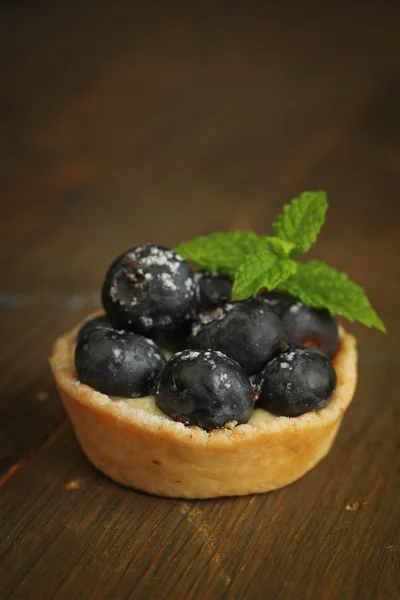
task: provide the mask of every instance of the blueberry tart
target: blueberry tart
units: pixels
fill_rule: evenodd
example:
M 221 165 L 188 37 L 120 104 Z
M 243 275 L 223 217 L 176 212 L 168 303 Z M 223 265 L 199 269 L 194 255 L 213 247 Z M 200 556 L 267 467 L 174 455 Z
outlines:
M 85 455 L 98 469 L 120 484 L 157 495 L 181 498 L 206 498 L 262 493 L 288 485 L 304 475 L 329 452 L 357 385 L 357 342 L 334 318 L 335 313 L 385 331 L 384 325 L 369 303 L 364 291 L 343 274 L 319 261 L 297 262 L 294 257 L 310 248 L 322 225 L 327 206 L 324 192 L 306 192 L 286 206 L 274 225 L 274 236 L 264 236 L 249 232 L 220 232 L 182 243 L 173 250 L 152 243 L 131 248 L 116 258 L 105 274 L 102 290 L 103 312 L 92 315 L 56 340 L 50 362 L 59 393 Z

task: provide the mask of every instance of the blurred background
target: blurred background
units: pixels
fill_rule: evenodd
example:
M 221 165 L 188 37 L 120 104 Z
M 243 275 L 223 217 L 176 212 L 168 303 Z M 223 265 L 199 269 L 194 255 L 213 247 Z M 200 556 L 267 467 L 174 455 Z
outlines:
M 63 3 L 15 0 L 0 4 L 1 83 L 0 106 L 0 205 L 1 305 L 6 308 L 30 307 L 39 318 L 48 318 L 49 341 L 61 318 L 69 325 L 77 315 L 60 313 L 59 309 L 88 311 L 96 302 L 98 289 L 108 264 L 121 251 L 148 240 L 170 246 L 196 235 L 226 228 L 253 229 L 267 233 L 282 204 L 303 190 L 325 188 L 331 206 L 321 241 L 312 253 L 349 274 L 368 289 L 379 288 L 394 275 L 386 258 L 399 234 L 399 204 L 397 196 L 400 167 L 399 128 L 400 83 L 398 19 L 400 11 L 395 2 L 361 3 L 278 2 L 98 2 L 83 0 Z M 1 325 L 7 336 L 15 335 L 14 311 Z M 381 313 L 385 308 L 377 292 L 372 299 Z
M 284 203 L 303 190 L 326 189 L 330 207 L 321 238 L 310 254 L 345 272 L 363 286 L 389 330 L 389 337 L 356 325 L 351 327 L 361 342 L 360 395 L 366 398 L 361 419 L 348 420 L 341 448 L 348 453 L 347 440 L 365 436 L 378 399 L 395 391 L 398 322 L 400 209 L 400 69 L 399 4 L 389 0 L 367 3 L 281 0 L 240 2 L 226 1 L 147 2 L 74 0 L 68 2 L 8 0 L 0 2 L 0 336 L 1 401 L 0 473 L 7 473 L 65 424 L 65 415 L 53 386 L 46 361 L 54 338 L 96 307 L 104 273 L 116 254 L 145 241 L 171 246 L 197 235 L 233 227 L 271 233 L 271 223 Z M 371 444 L 395 427 L 394 411 L 371 434 Z M 395 395 L 386 406 L 396 410 Z M 75 447 L 72 435 L 66 447 Z
M 169 245 L 198 234 L 234 226 L 269 232 L 272 220 L 283 203 L 304 189 L 325 188 L 331 203 L 331 213 L 324 232 L 325 248 L 335 245 L 338 267 L 351 267 L 347 237 L 357 244 L 359 237 L 373 237 L 396 206 L 394 186 L 400 170 L 398 138 L 400 89 L 398 20 L 399 10 L 394 2 L 367 3 L 273 2 L 194 2 L 168 3 L 74 1 L 66 3 L 16 0 L 1 3 L 0 23 L 1 63 L 0 137 L 1 147 L 1 255 L 10 269 L 5 271 L 8 292 L 81 292 L 96 289 L 108 263 L 119 250 L 149 240 Z

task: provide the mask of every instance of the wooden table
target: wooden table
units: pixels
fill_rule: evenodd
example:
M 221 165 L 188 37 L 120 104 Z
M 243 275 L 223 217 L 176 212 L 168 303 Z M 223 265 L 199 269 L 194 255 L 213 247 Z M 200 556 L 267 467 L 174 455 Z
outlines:
M 2 3 L 0 11 L 1 81 L 0 115 L 1 201 L 1 402 L 0 473 L 1 479 L 0 598 L 24 599 L 229 598 L 236 599 L 394 599 L 400 597 L 399 345 L 400 133 L 399 10 L 390 1 L 358 8 L 344 1 L 322 10 L 319 2 L 219 3 L 158 3 L 72 1 L 65 3 L 45 1 Z M 358 336 L 360 355 L 358 390 L 330 455 L 303 479 L 286 489 L 265 495 L 208 501 L 168 500 L 126 490 L 92 469 L 79 447 L 55 389 L 47 362 L 53 339 L 95 308 L 105 269 L 116 254 L 145 240 L 173 246 L 186 237 L 234 227 L 271 233 L 271 223 L 283 203 L 302 190 L 326 188 L 330 201 L 329 217 L 320 240 L 311 254 L 346 272 L 364 286 L 390 332 L 386 336 L 356 325 L 348 327 Z

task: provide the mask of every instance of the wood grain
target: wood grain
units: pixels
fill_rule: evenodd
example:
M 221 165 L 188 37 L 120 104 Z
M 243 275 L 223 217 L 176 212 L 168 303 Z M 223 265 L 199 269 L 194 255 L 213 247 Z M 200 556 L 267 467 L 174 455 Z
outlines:
M 146 3 L 73 1 L 65 5 L 45 1 L 5 3 L 0 6 L 0 209 L 0 372 L 0 597 L 7 599 L 89 598 L 336 599 L 397 599 L 400 595 L 400 450 L 397 358 L 399 273 L 400 92 L 398 7 L 389 1 L 359 9 L 341 1 L 323 9 L 315 0 L 298 3 L 159 3 L 156 10 Z M 388 336 L 353 325 L 360 347 L 359 387 L 332 452 L 316 469 L 291 487 L 268 495 L 197 502 L 160 499 L 116 486 L 93 469 L 81 453 L 50 378 L 47 361 L 53 339 L 94 308 L 105 269 L 117 253 L 140 242 L 153 241 L 170 246 L 185 238 L 232 226 L 267 232 L 282 203 L 301 190 L 326 188 L 330 202 L 329 216 L 320 240 L 311 254 L 346 272 L 364 286 L 387 327 Z

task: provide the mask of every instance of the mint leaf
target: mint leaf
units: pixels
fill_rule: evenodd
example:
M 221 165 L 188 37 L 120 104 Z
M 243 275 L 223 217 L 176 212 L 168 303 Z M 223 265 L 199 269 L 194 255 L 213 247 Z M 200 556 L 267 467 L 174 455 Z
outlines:
M 316 240 L 320 230 L 324 222 L 328 205 L 325 191 L 317 191 L 315 192 L 304 192 L 299 197 L 295 198 L 288 204 L 284 206 L 283 213 L 279 215 L 273 226 L 274 231 L 277 237 L 283 240 L 294 244 L 294 253 L 304 253 L 311 247 Z
M 375 327 L 381 331 L 386 332 L 385 326 L 371 305 L 363 289 L 349 279 L 347 275 L 317 260 L 314 260 L 304 264 L 299 263 L 297 272 L 279 285 L 280 289 L 300 298 L 303 303 L 315 307 L 326 308 L 333 314 L 341 314 L 351 322 L 358 321 L 370 327 Z
M 267 246 L 272 250 L 279 256 L 283 258 L 289 257 L 295 246 L 292 242 L 285 241 L 277 237 L 270 237 L 268 236 L 264 238 Z
M 237 270 L 232 291 L 232 300 L 236 301 L 245 299 L 256 294 L 260 288 L 274 289 L 291 275 L 295 274 L 298 264 L 291 260 L 286 258 L 280 258 L 273 252 L 265 248 L 253 254 L 248 256 L 241 266 Z
M 243 263 L 248 255 L 252 254 L 265 246 L 265 238 L 251 231 L 228 231 L 226 232 L 218 232 L 208 235 L 201 236 L 189 241 L 183 242 L 176 247 L 175 251 L 185 259 L 192 262 L 202 269 L 210 271 L 216 271 L 233 279 L 235 272 Z

